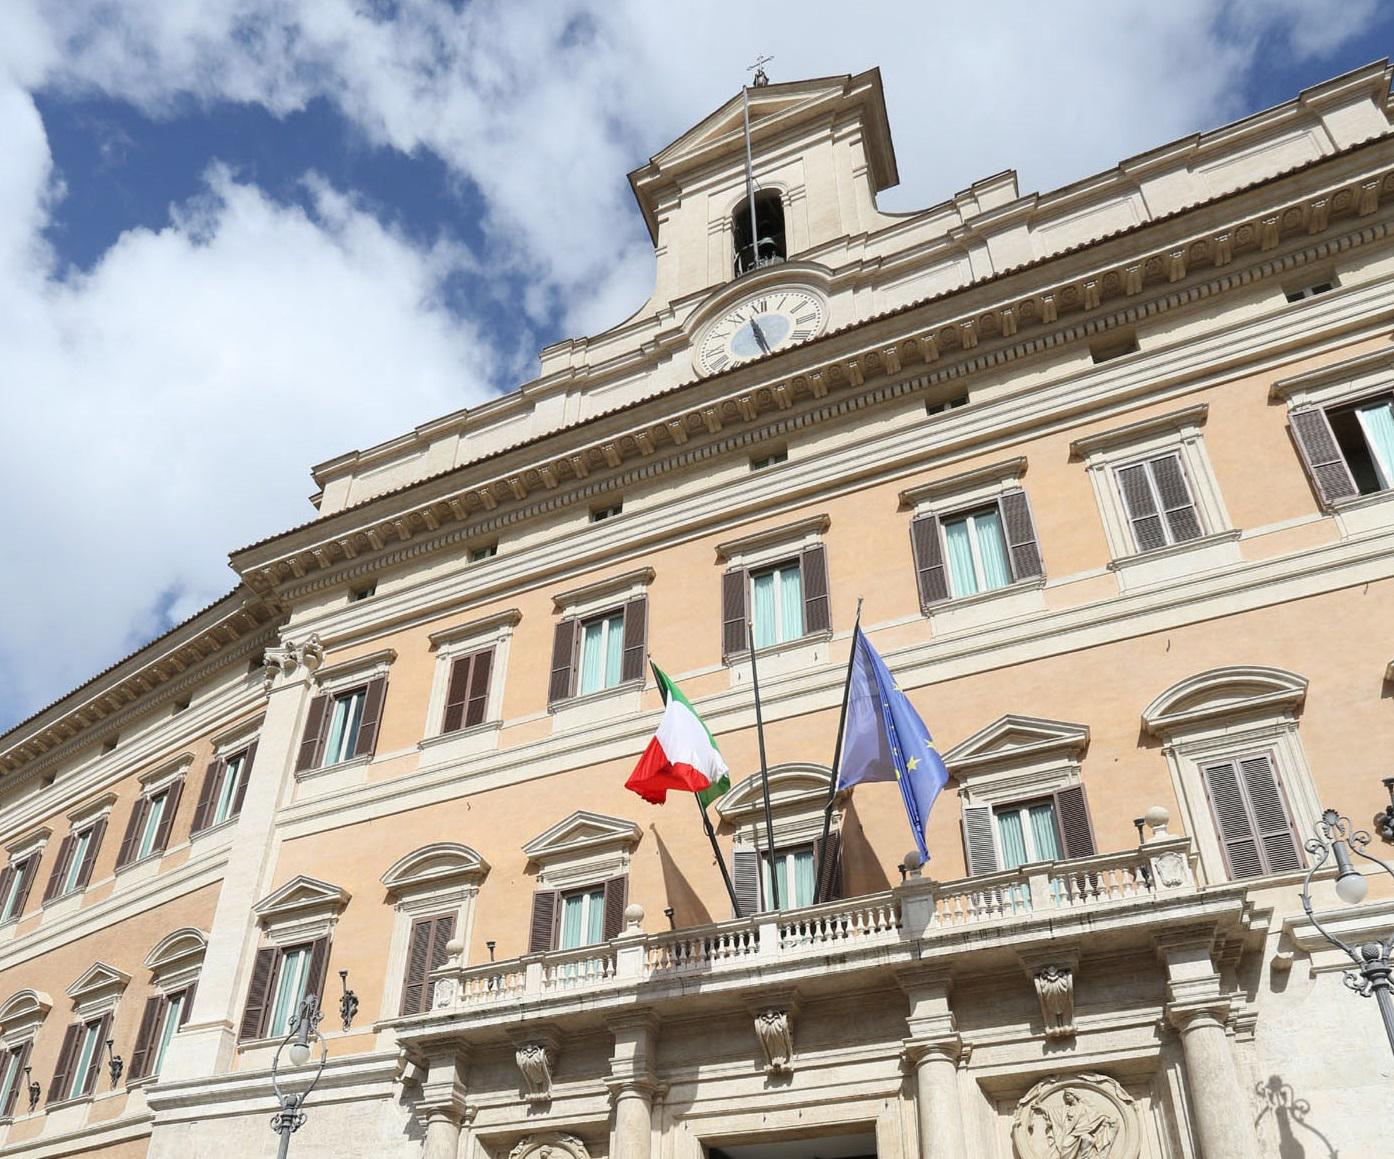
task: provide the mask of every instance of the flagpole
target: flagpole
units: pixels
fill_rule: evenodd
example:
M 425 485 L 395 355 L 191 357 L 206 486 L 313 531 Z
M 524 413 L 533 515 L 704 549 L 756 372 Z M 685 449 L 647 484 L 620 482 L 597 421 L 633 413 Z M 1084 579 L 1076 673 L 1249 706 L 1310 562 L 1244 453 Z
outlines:
M 828 795 L 825 806 L 818 862 L 815 879 L 815 903 L 827 900 L 820 895 L 828 853 L 828 843 L 832 815 L 839 778 L 841 757 L 847 716 L 851 681 L 856 651 L 856 640 L 859 627 L 862 599 L 859 595 L 857 605 L 844 685 L 844 694 L 837 728 Z
M 747 915 L 742 914 L 728 867 L 720 849 L 713 825 L 699 794 L 694 793 L 693 797 L 698 805 L 705 831 L 709 839 L 729 897 L 732 904 L 732 912 L 736 919 Z
M 759 755 L 762 781 L 765 825 L 767 838 L 767 851 L 772 902 L 774 911 L 780 910 L 780 901 L 777 875 L 767 761 L 758 683 L 757 663 L 752 621 L 748 626 L 748 631 Z

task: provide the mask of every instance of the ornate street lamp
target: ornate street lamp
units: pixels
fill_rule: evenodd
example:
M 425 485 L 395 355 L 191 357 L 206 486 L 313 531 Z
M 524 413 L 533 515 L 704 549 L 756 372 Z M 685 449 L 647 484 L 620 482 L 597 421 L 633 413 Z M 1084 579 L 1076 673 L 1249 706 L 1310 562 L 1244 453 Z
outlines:
M 1301 897 L 1304 910 L 1315 927 L 1329 943 L 1341 949 L 1354 963 L 1355 969 L 1344 972 L 1344 984 L 1361 996 L 1375 996 L 1392 1050 L 1394 1046 L 1394 983 L 1390 980 L 1394 969 L 1394 931 L 1383 941 L 1369 941 L 1353 947 L 1332 933 L 1320 922 L 1312 908 L 1309 890 L 1313 876 L 1332 858 L 1337 868 L 1335 887 L 1338 898 L 1350 906 L 1364 901 L 1368 891 L 1368 881 L 1352 864 L 1351 851 L 1380 867 L 1394 879 L 1394 868 L 1364 850 L 1371 840 L 1369 832 L 1353 830 L 1349 819 L 1328 808 L 1314 827 L 1316 836 L 1306 842 L 1306 849 L 1312 856 L 1312 863 L 1303 883 Z
M 272 1084 L 281 1109 L 272 1116 L 271 1128 L 280 1135 L 278 1159 L 287 1159 L 291 1135 L 305 1123 L 306 1116 L 302 1108 L 319 1080 L 327 1060 L 327 1043 L 316 1027 L 322 1015 L 317 995 L 307 993 L 287 1035 L 278 1047 L 272 1062 Z M 286 1050 L 291 1066 L 301 1068 L 312 1060 L 312 1041 L 319 1044 L 319 1059 L 309 1083 L 302 1092 L 290 1092 L 282 1089 L 279 1080 L 279 1070 L 282 1052 Z

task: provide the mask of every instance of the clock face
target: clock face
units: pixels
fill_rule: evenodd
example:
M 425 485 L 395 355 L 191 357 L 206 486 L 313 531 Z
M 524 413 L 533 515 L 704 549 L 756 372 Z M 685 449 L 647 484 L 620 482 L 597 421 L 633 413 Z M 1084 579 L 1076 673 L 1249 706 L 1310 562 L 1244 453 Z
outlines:
M 769 354 L 815 337 L 824 329 L 827 319 L 826 303 L 818 294 L 801 288 L 773 288 L 750 297 L 728 310 L 708 327 L 701 339 L 695 361 L 703 373 L 717 373 L 739 363 Z

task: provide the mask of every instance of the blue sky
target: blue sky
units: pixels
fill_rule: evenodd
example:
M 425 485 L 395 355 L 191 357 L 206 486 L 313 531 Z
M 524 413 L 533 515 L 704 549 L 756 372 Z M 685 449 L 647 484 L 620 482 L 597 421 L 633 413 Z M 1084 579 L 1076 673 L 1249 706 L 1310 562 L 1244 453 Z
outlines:
M 359 3 L 348 0 L 70 0 L 10 0 L 0 65 L 0 392 L 10 439 L 0 462 L 0 518 L 12 538 L 0 557 L 0 728 L 18 720 L 233 586 L 227 551 L 311 516 L 309 465 L 517 386 L 535 373 L 541 345 L 611 326 L 643 303 L 652 286 L 651 247 L 627 188 L 626 173 L 737 91 L 756 52 L 772 53 L 775 80 L 882 68 L 902 181 L 881 203 L 898 212 L 935 204 L 984 175 L 1015 167 L 1023 191 L 1050 189 L 1161 143 L 1288 99 L 1303 87 L 1390 53 L 1394 16 L 1373 1 L 1177 0 L 1164 6 L 1073 4 L 998 3 L 991 15 L 919 4 L 864 3 L 852 27 L 844 4 L 810 0 L 793 7 L 585 0 Z

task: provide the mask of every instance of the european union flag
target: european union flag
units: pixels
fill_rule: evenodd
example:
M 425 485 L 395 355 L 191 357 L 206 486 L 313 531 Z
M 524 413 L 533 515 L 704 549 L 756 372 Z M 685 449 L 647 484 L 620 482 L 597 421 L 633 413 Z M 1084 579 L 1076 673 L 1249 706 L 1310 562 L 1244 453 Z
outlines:
M 930 809 L 948 780 L 948 773 L 920 717 L 858 625 L 854 633 L 848 690 L 847 716 L 838 782 L 839 790 L 862 782 L 895 780 L 898 784 L 916 844 L 922 856 L 928 858 L 924 833 Z

